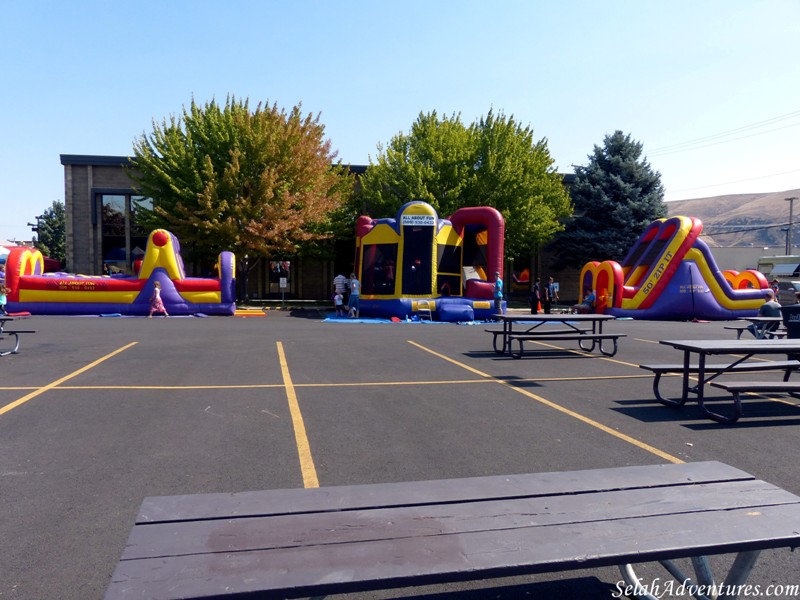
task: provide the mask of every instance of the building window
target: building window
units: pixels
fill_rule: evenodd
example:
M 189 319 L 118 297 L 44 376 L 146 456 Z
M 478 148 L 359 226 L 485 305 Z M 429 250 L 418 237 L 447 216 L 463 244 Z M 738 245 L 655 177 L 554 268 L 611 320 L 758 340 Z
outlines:
M 152 200 L 141 196 L 123 193 L 97 193 L 97 199 L 100 207 L 101 221 L 102 259 L 104 272 L 115 272 L 134 273 L 134 263 L 143 257 L 149 233 L 137 220 L 137 216 L 143 211 L 152 209 Z

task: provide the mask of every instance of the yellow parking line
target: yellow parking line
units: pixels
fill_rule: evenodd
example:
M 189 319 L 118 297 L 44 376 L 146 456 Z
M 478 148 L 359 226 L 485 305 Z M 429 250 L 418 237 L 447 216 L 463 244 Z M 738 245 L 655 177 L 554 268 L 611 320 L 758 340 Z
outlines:
M 319 483 L 307 436 L 306 431 L 289 370 L 282 343 L 278 340 L 277 347 L 281 370 L 293 425 L 303 480 L 305 488 L 319 488 Z
M 270 388 L 283 389 L 286 385 L 277 383 L 275 384 L 252 384 L 230 385 L 116 385 L 94 386 L 60 386 L 56 389 L 69 391 L 80 390 L 168 390 L 174 391 L 187 390 L 209 390 L 266 389 Z M 0 387 L 0 390 L 7 389 Z
M 673 463 L 678 464 L 683 463 L 684 461 L 655 447 L 613 429 L 594 420 L 514 385 L 501 379 L 496 378 L 423 346 L 413 341 L 409 340 L 411 344 L 431 354 L 469 371 L 491 379 L 499 384 L 511 389 L 547 406 L 581 421 L 604 432 Z
M 180 385 L 61 385 L 51 388 L 54 391 L 93 391 L 116 390 L 147 391 L 175 391 L 220 390 L 285 389 L 285 383 L 273 384 L 246 384 Z M 349 382 L 335 383 L 330 382 L 293 384 L 294 388 L 348 388 L 371 387 L 404 386 L 452 385 L 489 384 L 495 383 L 491 378 L 475 379 L 441 380 L 398 381 Z M 568 377 L 540 377 L 514 378 L 515 383 L 559 381 L 613 380 L 653 378 L 651 374 L 633 375 L 582 376 Z M 37 390 L 39 386 L 0 386 L 0 391 L 14 391 Z
M 139 342 L 132 342 L 69 374 L 44 386 L 39 388 L 32 392 L 5 406 L 0 409 L 0 415 L 1 415 L 50 390 L 58 386 L 62 383 L 71 379 L 87 371 L 108 359 L 121 353 Z

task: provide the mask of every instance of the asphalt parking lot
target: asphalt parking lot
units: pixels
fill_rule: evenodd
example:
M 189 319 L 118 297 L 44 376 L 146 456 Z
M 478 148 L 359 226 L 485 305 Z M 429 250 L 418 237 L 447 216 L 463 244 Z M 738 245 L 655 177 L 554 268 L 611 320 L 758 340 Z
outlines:
M 795 458 L 800 439 L 800 406 L 795 401 L 748 400 L 741 422 L 726 427 L 705 419 L 695 405 L 669 409 L 653 400 L 651 374 L 638 368 L 639 363 L 678 361 L 677 352 L 657 343 L 660 339 L 731 338 L 723 323 L 615 321 L 605 331 L 626 333 L 614 358 L 580 352 L 575 342 L 529 344 L 521 360 L 495 354 L 484 325 L 324 322 L 324 312 L 313 310 L 272 311 L 262 318 L 117 318 L 31 317 L 23 326 L 38 332 L 23 339 L 20 353 L 0 358 L 0 497 L 4 512 L 0 525 L 0 598 L 86 600 L 102 598 L 142 500 L 149 496 L 419 480 L 693 461 L 720 460 L 800 495 L 800 469 Z M 351 598 L 611 598 L 620 579 L 616 569 L 598 569 L 449 586 L 359 594 Z M 763 552 L 750 580 L 755 584 L 800 585 L 800 556 L 787 550 Z

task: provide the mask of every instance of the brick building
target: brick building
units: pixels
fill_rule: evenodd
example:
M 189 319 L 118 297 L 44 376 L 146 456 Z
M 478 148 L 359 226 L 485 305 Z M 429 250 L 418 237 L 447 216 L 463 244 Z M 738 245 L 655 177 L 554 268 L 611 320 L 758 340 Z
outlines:
M 132 162 L 129 157 L 62 154 L 60 158 L 64 169 L 65 187 L 66 239 L 67 269 L 75 273 L 100 274 L 111 268 L 129 272 L 134 260 L 144 253 L 148 234 L 137 222 L 136 216 L 138 209 L 152 207 L 150 199 L 137 195 L 127 174 Z M 294 257 L 291 261 L 287 288 L 282 290 L 275 270 L 270 268 L 269 259 L 258 259 L 246 275 L 241 270 L 236 276 L 241 286 L 239 295 L 251 300 L 289 298 L 324 300 L 329 299 L 333 280 L 338 273 L 349 274 L 354 265 L 354 244 L 352 240 L 342 240 L 336 244 L 334 260 Z M 561 281 L 561 300 L 573 300 L 577 298 L 577 273 L 541 273 L 542 279 L 552 274 Z M 547 264 L 546 249 L 536 260 L 535 271 Z M 187 272 L 192 275 L 204 275 L 194 270 L 193 265 L 186 264 Z M 366 166 L 350 166 L 358 174 L 365 172 Z M 565 184 L 569 185 L 575 177 L 571 174 L 563 176 Z

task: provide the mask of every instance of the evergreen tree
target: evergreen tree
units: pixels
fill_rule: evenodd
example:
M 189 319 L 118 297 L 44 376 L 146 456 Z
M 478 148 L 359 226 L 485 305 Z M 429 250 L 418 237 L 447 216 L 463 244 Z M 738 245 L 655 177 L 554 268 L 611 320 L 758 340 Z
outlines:
M 59 201 L 54 201 L 51 207 L 45 210 L 41 217 L 37 218 L 38 222 L 37 229 L 37 239 L 34 245 L 43 255 L 60 261 L 64 263 L 66 259 L 65 246 L 65 206 L 63 202 Z
M 556 257 L 556 268 L 565 266 L 580 267 L 592 260 L 622 260 L 647 226 L 653 221 L 666 216 L 668 212 L 664 199 L 664 189 L 658 172 L 653 170 L 642 154 L 644 146 L 619 130 L 604 138 L 603 147 L 595 146 L 587 165 L 575 167 L 576 179 L 570 191 L 576 216 L 561 233 L 557 234 L 551 246 Z

